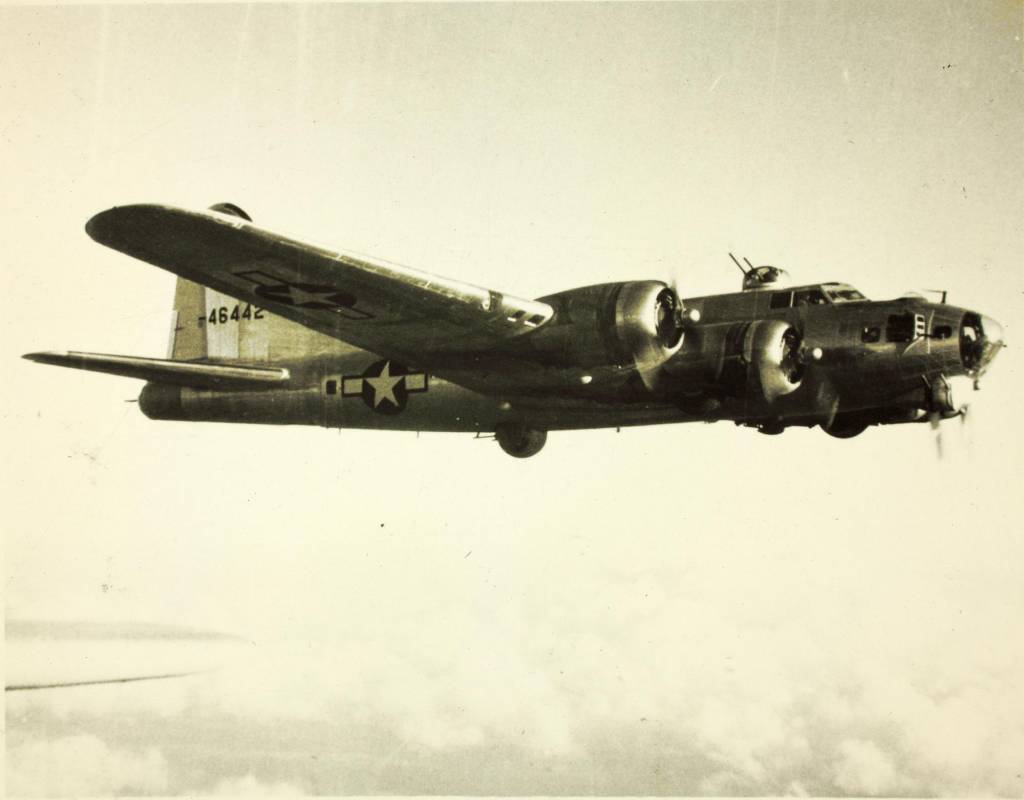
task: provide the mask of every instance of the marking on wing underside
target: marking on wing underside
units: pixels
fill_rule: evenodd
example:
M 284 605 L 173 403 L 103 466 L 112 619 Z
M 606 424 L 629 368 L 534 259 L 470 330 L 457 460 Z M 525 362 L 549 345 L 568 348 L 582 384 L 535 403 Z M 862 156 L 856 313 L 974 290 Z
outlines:
M 290 281 L 258 270 L 249 270 L 234 273 L 235 276 L 256 285 L 253 289 L 254 293 L 270 302 L 301 308 L 329 311 L 350 320 L 365 320 L 373 317 L 371 313 L 355 308 L 358 299 L 351 293 L 329 285 Z

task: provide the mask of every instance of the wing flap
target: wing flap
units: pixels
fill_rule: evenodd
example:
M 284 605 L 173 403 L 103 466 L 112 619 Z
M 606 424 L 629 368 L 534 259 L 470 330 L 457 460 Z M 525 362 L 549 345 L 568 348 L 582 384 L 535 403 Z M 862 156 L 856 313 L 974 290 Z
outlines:
M 95 241 L 239 299 L 259 305 L 276 314 L 333 337 L 380 354 L 422 364 L 429 361 L 429 355 L 473 352 L 525 333 L 545 323 L 555 313 L 547 303 L 517 298 L 399 265 L 310 244 L 256 227 L 242 218 L 210 211 L 198 212 L 157 205 L 138 205 L 112 208 L 93 217 L 85 228 Z
M 279 385 L 289 381 L 289 370 L 282 368 L 269 368 L 241 365 L 226 365 L 77 352 L 42 352 L 27 354 L 23 357 L 34 362 L 123 376 L 154 382 L 199 388 L 248 388 Z

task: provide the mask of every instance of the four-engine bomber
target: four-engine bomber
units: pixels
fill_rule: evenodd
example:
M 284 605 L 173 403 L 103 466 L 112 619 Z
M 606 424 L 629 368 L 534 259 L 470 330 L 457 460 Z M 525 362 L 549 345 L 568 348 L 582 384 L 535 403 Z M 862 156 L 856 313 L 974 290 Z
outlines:
M 361 256 L 328 250 L 255 227 L 242 209 L 226 202 L 201 213 L 152 205 L 117 207 L 93 216 L 86 229 L 95 241 L 178 274 L 167 359 L 75 353 L 32 353 L 26 359 L 144 379 L 141 410 L 152 419 L 492 433 L 505 451 L 520 458 L 541 450 L 549 430 L 727 420 L 773 435 L 792 425 L 818 426 L 835 437 L 853 437 L 872 425 L 937 421 L 964 413 L 963 383 L 975 386 L 1004 343 L 1000 325 L 976 312 L 916 295 L 872 302 L 844 282 L 791 286 L 781 269 L 748 265 L 740 292 L 681 299 L 674 287 L 655 280 L 589 285 L 530 301 Z

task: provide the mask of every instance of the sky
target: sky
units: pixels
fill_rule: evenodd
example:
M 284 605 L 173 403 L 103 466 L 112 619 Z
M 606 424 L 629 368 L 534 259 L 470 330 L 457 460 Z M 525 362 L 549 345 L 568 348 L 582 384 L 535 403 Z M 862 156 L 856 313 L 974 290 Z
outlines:
M 1024 795 L 1024 546 L 1020 534 L 1020 356 L 1024 190 L 1022 12 L 1019 3 L 763 3 L 651 4 L 0 6 L 0 213 L 8 301 L 2 319 L 6 619 L 169 624 L 239 637 L 238 653 L 218 671 L 162 682 L 12 694 L 6 698 L 6 789 L 12 795 L 351 794 Z M 166 349 L 174 276 L 92 243 L 83 230 L 89 216 L 112 205 L 152 201 L 199 209 L 224 200 L 239 204 L 260 224 L 526 297 L 608 280 L 676 279 L 684 297 L 739 289 L 727 252 L 786 267 L 797 281 L 846 280 L 876 299 L 932 288 L 1003 323 L 1009 344 L 972 398 L 967 424 L 945 423 L 942 461 L 928 426 L 889 426 L 843 442 L 803 428 L 772 438 L 726 424 L 554 433 L 541 455 L 521 462 L 470 436 L 149 422 L 137 410 L 137 381 L 31 365 L 20 354 L 53 348 L 162 357 Z

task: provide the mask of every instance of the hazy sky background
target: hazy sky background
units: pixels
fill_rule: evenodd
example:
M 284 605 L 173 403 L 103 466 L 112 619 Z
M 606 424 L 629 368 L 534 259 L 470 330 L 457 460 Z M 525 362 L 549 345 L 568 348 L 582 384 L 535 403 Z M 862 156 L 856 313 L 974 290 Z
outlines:
M 0 222 L 7 296 L 3 317 L 7 617 L 154 621 L 236 633 L 252 643 L 234 668 L 177 682 L 36 693 L 7 697 L 8 793 L 351 793 L 1024 794 L 1024 562 L 1020 493 L 1024 108 L 1020 3 L 849 3 L 589 5 L 77 6 L 0 8 Z M 259 223 L 528 297 L 597 281 L 677 277 L 684 296 L 739 288 L 727 251 L 788 268 L 797 280 L 847 280 L 875 298 L 935 287 L 1004 323 L 1009 343 L 973 400 L 969 424 L 948 423 L 943 462 L 925 425 L 874 429 L 849 442 L 801 429 L 771 438 L 726 423 L 554 434 L 540 456 L 521 462 L 472 437 L 148 422 L 132 404 L 141 384 L 20 361 L 21 353 L 55 348 L 164 356 L 174 277 L 90 242 L 82 227 L 91 214 L 113 205 L 144 201 L 202 207 L 228 199 Z

